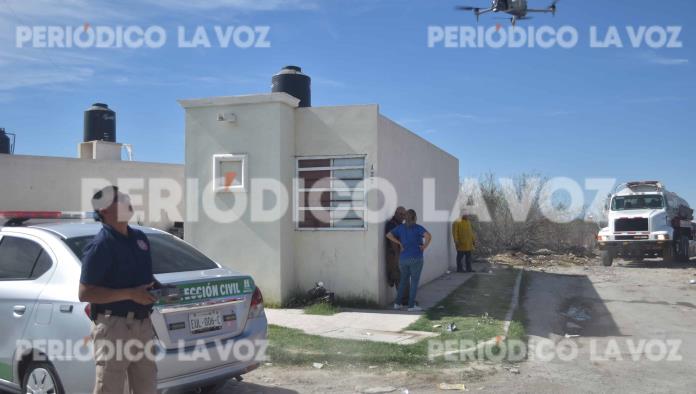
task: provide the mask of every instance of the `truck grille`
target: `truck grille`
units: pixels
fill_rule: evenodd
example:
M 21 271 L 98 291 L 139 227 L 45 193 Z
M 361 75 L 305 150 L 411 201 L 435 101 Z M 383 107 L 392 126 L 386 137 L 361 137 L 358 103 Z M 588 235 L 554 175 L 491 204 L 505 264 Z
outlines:
M 615 231 L 618 232 L 648 231 L 649 231 L 649 222 L 647 218 L 623 218 L 615 220 Z

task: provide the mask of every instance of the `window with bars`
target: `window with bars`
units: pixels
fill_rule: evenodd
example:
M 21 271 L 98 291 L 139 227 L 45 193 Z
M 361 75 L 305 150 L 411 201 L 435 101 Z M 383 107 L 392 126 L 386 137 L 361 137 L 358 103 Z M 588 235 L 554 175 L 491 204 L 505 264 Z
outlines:
M 303 158 L 297 160 L 297 227 L 301 229 L 361 229 L 365 227 L 364 217 L 365 209 L 365 191 L 363 182 L 365 178 L 365 156 L 356 156 L 354 157 L 337 157 Z

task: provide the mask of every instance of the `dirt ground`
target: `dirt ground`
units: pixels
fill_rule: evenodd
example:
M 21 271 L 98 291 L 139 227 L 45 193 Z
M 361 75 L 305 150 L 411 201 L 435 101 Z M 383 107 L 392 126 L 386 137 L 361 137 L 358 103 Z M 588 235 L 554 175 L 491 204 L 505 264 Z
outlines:
M 522 304 L 527 316 L 530 356 L 519 364 L 472 363 L 464 367 L 435 370 L 419 369 L 412 371 L 386 370 L 378 365 L 368 368 L 341 368 L 329 366 L 319 370 L 307 365 L 290 367 L 266 366 L 249 374 L 242 383 L 230 382 L 221 392 L 248 393 L 442 393 L 439 383 L 463 384 L 467 391 L 486 392 L 552 393 L 561 392 L 694 392 L 693 372 L 696 368 L 696 338 L 693 334 L 696 326 L 696 284 L 689 284 L 696 276 L 696 261 L 686 264 L 664 264 L 658 261 L 632 262 L 618 261 L 614 267 L 601 267 L 597 259 L 583 259 L 572 264 L 561 263 L 525 264 L 529 268 L 522 296 Z M 550 257 L 546 260 L 563 260 Z M 537 349 L 551 349 L 544 352 Z

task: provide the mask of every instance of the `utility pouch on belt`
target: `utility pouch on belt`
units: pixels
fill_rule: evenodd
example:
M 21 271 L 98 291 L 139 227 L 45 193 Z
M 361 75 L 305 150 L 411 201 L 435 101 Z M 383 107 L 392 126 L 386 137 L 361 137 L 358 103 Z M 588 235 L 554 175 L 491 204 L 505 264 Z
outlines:
M 90 308 L 89 309 L 89 317 L 93 322 L 96 321 L 98 314 L 97 306 L 94 304 L 89 304 Z

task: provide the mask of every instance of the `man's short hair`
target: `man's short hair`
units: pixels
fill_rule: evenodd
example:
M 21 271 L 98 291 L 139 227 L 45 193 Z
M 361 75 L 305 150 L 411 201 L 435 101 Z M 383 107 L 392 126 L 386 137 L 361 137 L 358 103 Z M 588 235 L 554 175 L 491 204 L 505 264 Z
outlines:
M 119 190 L 117 186 L 110 185 L 103 188 L 95 193 L 92 198 L 91 201 L 92 206 L 96 214 L 97 219 L 101 221 L 102 215 L 101 217 L 100 211 L 109 208 L 112 204 L 116 202 L 118 198 L 118 192 Z

